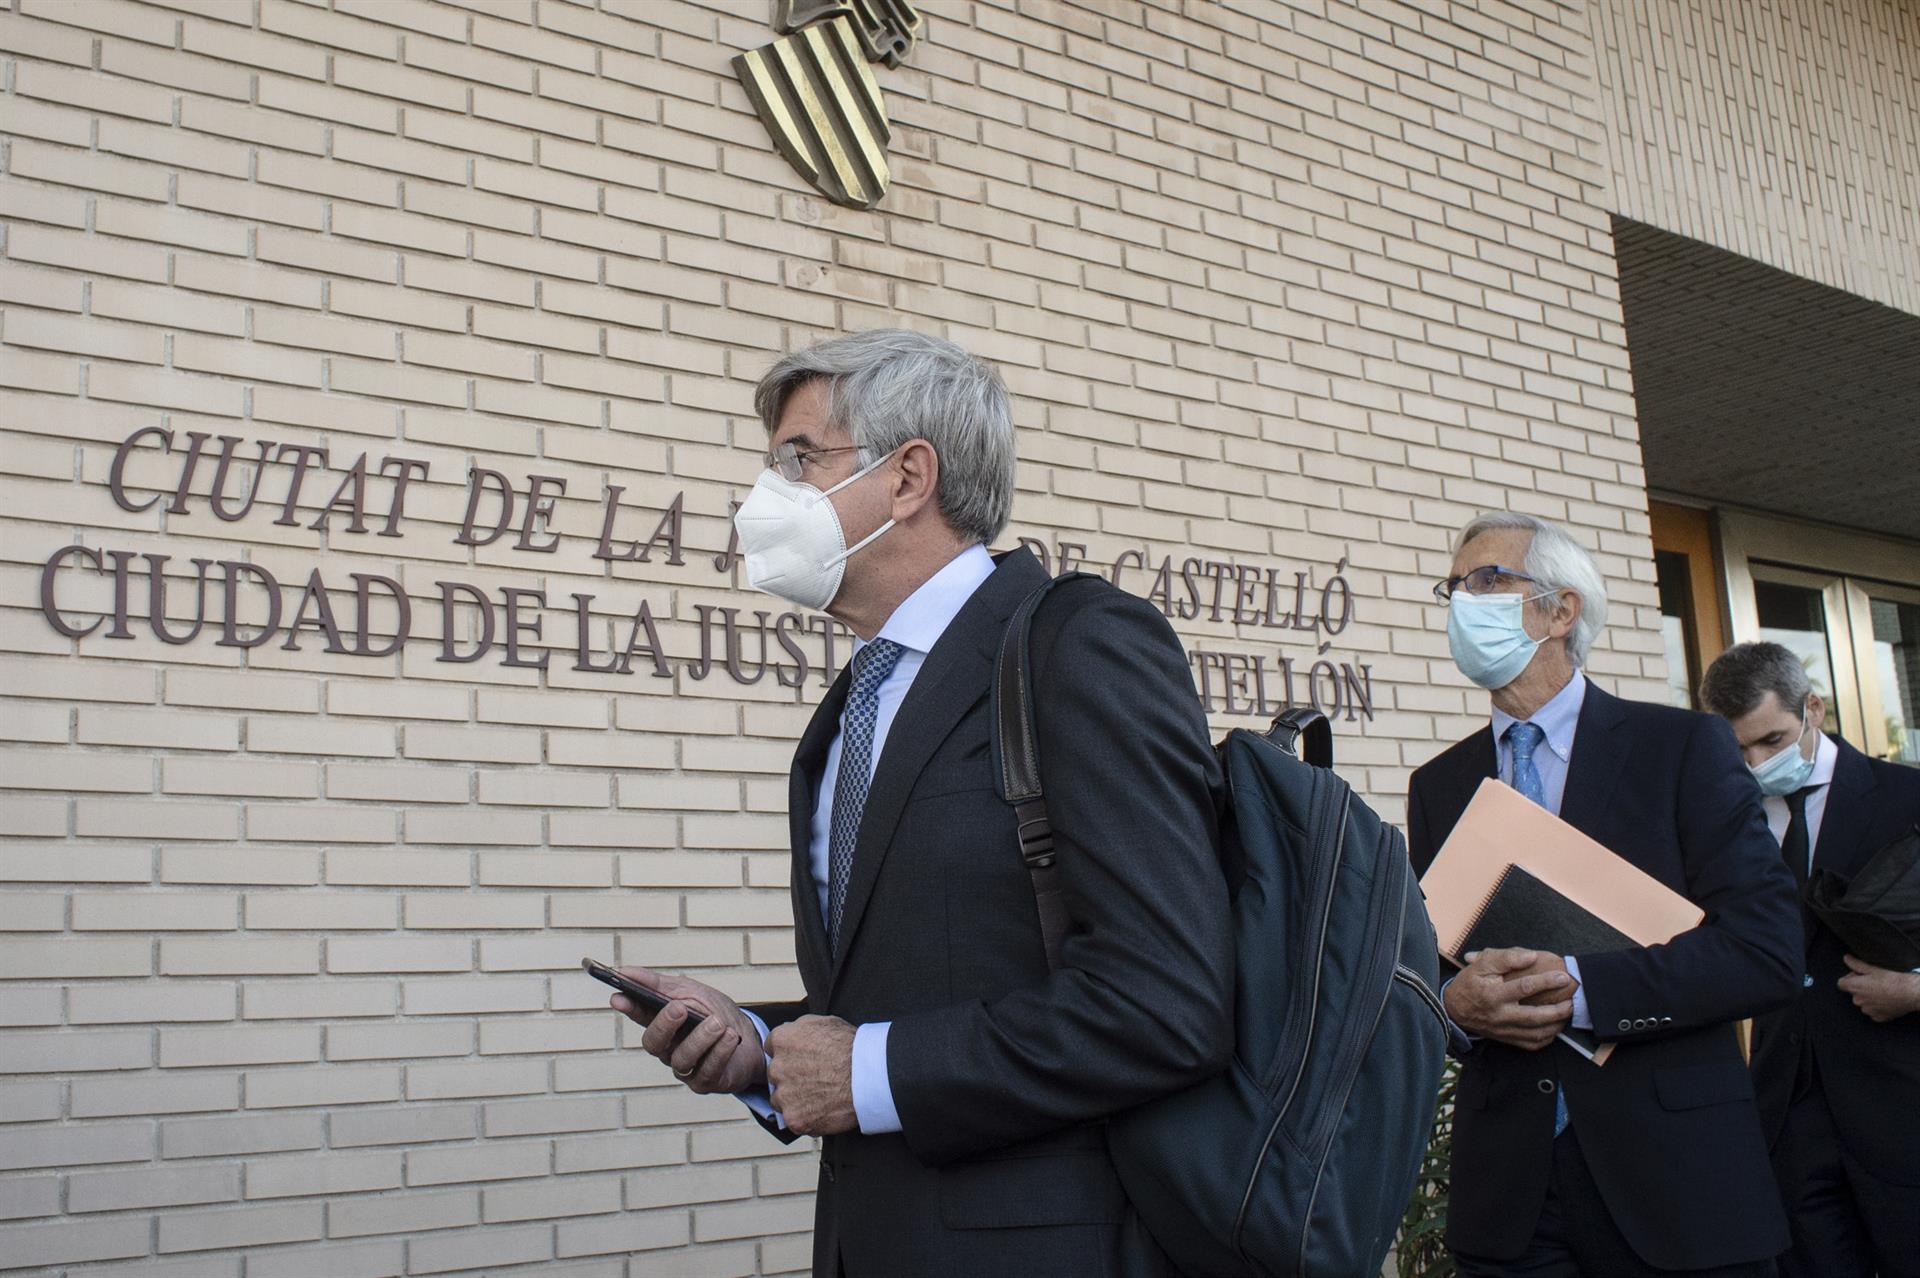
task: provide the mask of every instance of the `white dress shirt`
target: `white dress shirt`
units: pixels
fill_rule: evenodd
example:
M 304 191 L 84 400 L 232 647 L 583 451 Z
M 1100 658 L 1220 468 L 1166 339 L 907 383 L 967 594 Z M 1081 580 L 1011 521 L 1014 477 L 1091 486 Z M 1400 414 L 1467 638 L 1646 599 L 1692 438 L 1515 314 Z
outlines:
M 891 726 L 925 659 L 965 604 L 997 567 L 985 547 L 975 545 L 960 553 L 900 604 L 875 636 L 898 643 L 904 650 L 878 692 L 877 717 L 869 767 L 877 770 Z M 891 1022 L 873 1022 L 857 1027 L 852 1053 L 851 1088 L 859 1129 L 866 1135 L 900 1131 L 901 1125 L 890 1087 L 885 1049 Z M 830 877 L 829 851 L 833 801 L 841 762 L 843 730 L 832 739 L 819 782 L 810 831 L 809 861 L 817 902 L 824 918 L 827 912 Z M 772 1116 L 770 1097 L 758 1091 L 740 1096 L 755 1112 Z M 766 1025 L 748 1012 L 765 1040 Z M 868 641 L 856 640 L 855 655 Z
M 1807 827 L 1809 864 L 1806 871 L 1810 874 L 1820 834 L 1824 812 L 1839 755 L 1838 746 L 1823 732 L 1818 735 L 1813 768 L 1806 785 L 1814 789 L 1807 795 L 1805 808 Z M 1778 844 L 1783 842 L 1790 819 L 1790 812 L 1786 797 L 1765 796 L 1763 803 L 1770 831 Z

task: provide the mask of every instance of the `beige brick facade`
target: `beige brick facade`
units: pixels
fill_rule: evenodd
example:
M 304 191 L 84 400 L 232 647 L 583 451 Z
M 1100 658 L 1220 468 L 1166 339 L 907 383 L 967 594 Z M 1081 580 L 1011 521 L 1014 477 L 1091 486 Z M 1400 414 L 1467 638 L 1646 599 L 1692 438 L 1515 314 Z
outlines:
M 1610 210 L 1908 312 L 1920 314 L 1920 9 L 1899 0 L 1853 0 L 1825 5 L 1793 0 L 1698 0 L 1653 6 L 1625 0 L 1588 0 L 1600 55 L 1596 61 L 1611 170 Z
M 0 221 L 0 1189 L 0 1268 L 257 1278 L 526 1271 L 580 1278 L 789 1273 L 807 1263 L 813 1157 L 769 1142 L 731 1100 L 690 1098 L 644 1056 L 575 965 L 583 954 L 692 969 L 746 998 L 793 993 L 783 769 L 846 634 L 750 593 L 726 558 L 729 506 L 758 474 L 752 382 L 778 352 L 831 333 L 897 323 L 944 333 L 1001 365 L 1023 430 L 1015 530 L 1170 607 L 1223 730 L 1289 695 L 1334 707 L 1345 773 L 1394 816 L 1410 769 L 1474 725 L 1483 702 L 1451 668 L 1428 590 L 1458 524 L 1489 506 L 1566 520 L 1602 557 L 1615 605 L 1592 671 L 1628 696 L 1663 688 L 1645 495 L 1607 215 L 1618 210 L 1916 310 L 1914 133 L 1880 136 L 1885 112 L 1915 110 L 1913 10 L 1860 0 L 1801 40 L 1791 15 L 1835 10 L 1813 0 L 1767 6 L 1793 65 L 1836 92 L 1763 124 L 1668 61 L 1676 32 L 1634 23 L 1626 3 L 934 0 L 906 65 L 876 69 L 894 126 L 892 190 L 873 213 L 828 204 L 776 154 L 727 61 L 772 39 L 767 0 L 0 0 Z M 1740 155 L 1783 129 L 1796 198 L 1730 199 L 1714 155 L 1649 129 L 1681 97 Z M 1686 31 L 1725 32 L 1745 0 L 1694 0 Z M 1626 87 L 1645 60 L 1669 68 L 1660 91 Z

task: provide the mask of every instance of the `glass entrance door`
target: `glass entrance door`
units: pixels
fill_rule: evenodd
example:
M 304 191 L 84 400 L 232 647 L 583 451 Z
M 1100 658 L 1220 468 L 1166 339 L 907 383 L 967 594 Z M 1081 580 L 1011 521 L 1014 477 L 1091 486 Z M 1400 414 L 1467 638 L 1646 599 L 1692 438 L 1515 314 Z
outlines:
M 1860 586 L 1870 626 L 1858 638 L 1866 647 L 1861 660 L 1872 672 L 1870 695 L 1865 699 L 1868 718 L 1868 737 L 1878 756 L 1920 767 L 1920 591 L 1869 583 Z M 1883 741 L 1874 741 L 1876 727 Z
M 1813 689 L 1828 706 L 1827 730 L 1851 738 L 1848 725 L 1853 697 L 1840 695 L 1842 686 L 1853 692 L 1850 645 L 1845 625 L 1846 607 L 1844 587 L 1838 579 L 1827 579 L 1769 565 L 1752 566 L 1755 611 L 1759 625 L 1756 639 L 1782 644 L 1800 658 Z M 1838 677 L 1844 664 L 1846 679 Z

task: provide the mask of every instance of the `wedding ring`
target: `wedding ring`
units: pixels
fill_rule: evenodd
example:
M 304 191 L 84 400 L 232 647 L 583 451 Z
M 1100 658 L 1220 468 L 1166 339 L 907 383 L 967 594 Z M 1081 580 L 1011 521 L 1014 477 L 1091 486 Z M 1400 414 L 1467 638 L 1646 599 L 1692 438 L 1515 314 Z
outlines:
M 682 1071 L 676 1068 L 671 1070 L 677 1078 L 685 1079 L 691 1077 L 694 1071 L 690 1070 Z

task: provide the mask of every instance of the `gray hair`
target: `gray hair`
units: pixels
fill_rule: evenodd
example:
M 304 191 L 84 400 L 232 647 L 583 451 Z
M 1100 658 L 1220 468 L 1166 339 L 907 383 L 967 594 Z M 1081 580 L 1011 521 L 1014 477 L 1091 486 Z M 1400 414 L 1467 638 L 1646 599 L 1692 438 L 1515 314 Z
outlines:
M 1460 534 L 1454 546 L 1455 554 L 1478 536 L 1495 530 L 1516 529 L 1532 534 L 1521 568 L 1544 591 L 1551 592 L 1556 602 L 1561 591 L 1572 591 L 1581 597 L 1582 606 L 1579 618 L 1567 639 L 1568 654 L 1575 666 L 1585 666 L 1592 645 L 1606 625 L 1608 600 L 1604 576 L 1589 551 L 1558 525 L 1527 514 L 1512 512 L 1490 512 L 1476 517 Z
M 1777 695 L 1783 707 L 1790 711 L 1801 711 L 1812 689 L 1808 672 L 1798 656 L 1781 644 L 1766 641 L 1740 643 L 1726 650 L 1708 667 L 1700 688 L 1701 700 L 1708 710 L 1730 720 L 1738 719 L 1759 708 L 1769 691 Z
M 865 466 L 916 438 L 930 443 L 939 461 L 936 501 L 947 523 L 959 534 L 989 545 L 1004 529 L 1010 517 L 1015 478 L 1015 434 L 1008 394 L 999 374 L 990 366 L 950 341 L 906 329 L 880 329 L 832 338 L 783 357 L 759 380 L 754 405 L 769 434 L 775 431 L 789 396 L 806 383 L 823 379 L 828 397 L 827 422 L 847 433 Z

